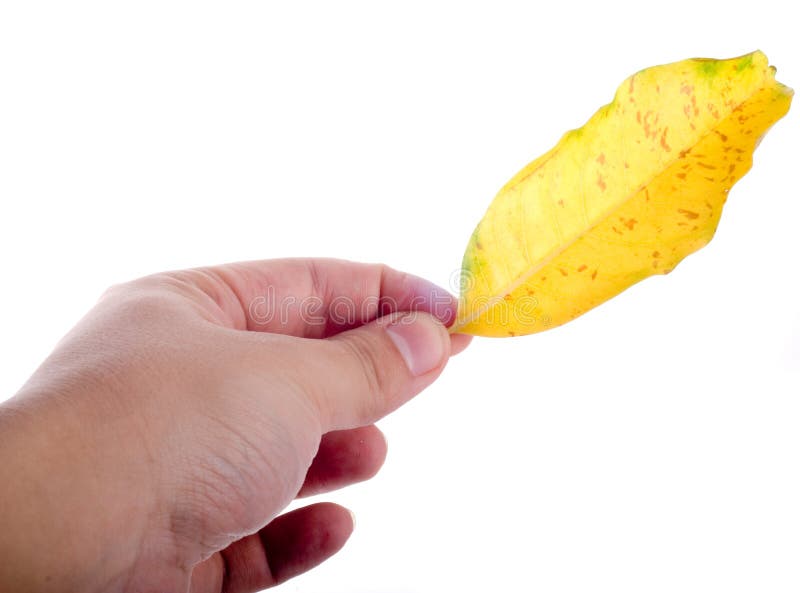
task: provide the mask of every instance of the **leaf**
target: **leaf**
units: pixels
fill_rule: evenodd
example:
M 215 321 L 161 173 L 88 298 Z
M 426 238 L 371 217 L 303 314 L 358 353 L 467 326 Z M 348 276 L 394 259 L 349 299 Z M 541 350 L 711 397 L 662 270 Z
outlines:
M 582 128 L 566 133 L 555 147 L 528 165 L 500 190 L 470 239 L 462 264 L 462 286 L 457 320 L 451 331 L 486 336 L 513 336 L 537 332 L 570 321 L 646 277 L 670 272 L 684 257 L 707 244 L 713 236 L 730 187 L 750 169 L 754 149 L 767 129 L 787 112 L 794 92 L 776 81 L 765 55 L 759 51 L 729 60 L 693 59 L 650 68 L 634 74 L 619 87 L 612 103 L 600 108 Z

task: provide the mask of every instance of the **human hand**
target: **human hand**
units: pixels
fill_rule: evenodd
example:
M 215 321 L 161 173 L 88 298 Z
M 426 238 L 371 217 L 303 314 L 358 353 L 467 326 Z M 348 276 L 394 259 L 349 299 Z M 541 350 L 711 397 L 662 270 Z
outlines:
M 456 299 L 425 281 L 381 266 L 338 261 L 293 259 L 246 263 L 160 274 L 111 288 L 60 344 L 17 395 L 0 409 L 0 591 L 247 592 L 273 586 L 322 562 L 342 547 L 354 527 L 348 510 L 327 502 L 278 515 L 296 497 L 332 490 L 373 476 L 384 460 L 387 445 L 373 422 L 413 397 L 438 377 L 449 356 L 465 348 L 470 338 L 445 331 L 455 317 Z

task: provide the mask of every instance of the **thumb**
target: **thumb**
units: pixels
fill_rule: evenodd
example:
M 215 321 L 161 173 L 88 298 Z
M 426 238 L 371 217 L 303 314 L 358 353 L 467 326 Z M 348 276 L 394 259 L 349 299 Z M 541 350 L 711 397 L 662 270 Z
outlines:
M 350 428 L 369 424 L 391 412 L 420 392 L 437 378 L 443 369 L 451 353 L 450 337 L 444 326 L 431 315 L 421 312 L 389 314 L 366 325 L 317 342 L 321 348 L 314 374 L 308 377 L 310 390 L 317 401 L 326 430 Z

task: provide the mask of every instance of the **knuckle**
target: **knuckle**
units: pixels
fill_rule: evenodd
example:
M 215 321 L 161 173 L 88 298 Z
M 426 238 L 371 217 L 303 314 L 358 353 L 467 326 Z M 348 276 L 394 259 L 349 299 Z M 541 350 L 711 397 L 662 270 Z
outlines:
M 381 353 L 381 349 L 376 346 L 374 338 L 368 335 L 353 333 L 340 342 L 348 355 L 354 360 L 359 372 L 364 390 L 372 396 L 367 398 L 361 398 L 370 409 L 364 411 L 371 415 L 382 401 L 392 399 L 395 386 L 387 365 Z
M 197 318 L 195 307 L 188 306 L 185 299 L 166 288 L 156 280 L 137 280 L 115 285 L 106 290 L 93 309 L 96 326 L 102 319 L 102 324 L 119 340 L 124 342 L 139 343 L 149 339 L 151 343 L 161 346 L 178 343 L 177 332 L 197 327 L 193 320 Z

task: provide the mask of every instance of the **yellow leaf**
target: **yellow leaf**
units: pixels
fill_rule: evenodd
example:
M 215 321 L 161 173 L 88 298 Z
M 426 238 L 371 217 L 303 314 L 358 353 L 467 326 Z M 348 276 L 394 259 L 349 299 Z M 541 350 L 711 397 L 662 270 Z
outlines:
M 629 77 L 619 88 L 612 103 L 599 109 L 582 128 L 568 132 L 554 148 L 528 165 L 500 190 L 470 239 L 462 264 L 462 287 L 457 320 L 451 331 L 486 336 L 511 336 L 533 333 L 568 322 L 646 277 L 670 272 L 685 256 L 704 246 L 713 236 L 729 189 L 751 167 L 753 151 L 766 130 L 787 112 L 794 92 L 777 81 L 764 53 L 757 52 L 729 60 L 695 59 L 649 68 Z

